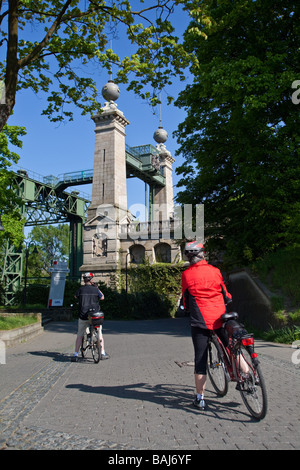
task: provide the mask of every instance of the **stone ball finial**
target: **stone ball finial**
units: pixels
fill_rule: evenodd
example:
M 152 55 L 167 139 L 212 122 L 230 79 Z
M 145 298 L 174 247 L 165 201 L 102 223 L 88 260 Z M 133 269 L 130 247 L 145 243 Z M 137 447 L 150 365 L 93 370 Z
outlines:
M 117 85 L 112 81 L 114 80 L 110 80 L 103 86 L 102 91 L 102 96 L 108 101 L 115 101 L 119 98 L 120 92 L 118 85 Z
M 154 133 L 153 137 L 156 142 L 159 143 L 165 143 L 168 138 L 168 134 L 166 130 L 165 130 L 160 126 Z

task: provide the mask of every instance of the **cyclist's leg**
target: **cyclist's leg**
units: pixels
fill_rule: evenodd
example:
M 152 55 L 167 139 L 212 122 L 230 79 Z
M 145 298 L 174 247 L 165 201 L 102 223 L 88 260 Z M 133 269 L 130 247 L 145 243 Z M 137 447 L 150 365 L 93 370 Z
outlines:
M 88 325 L 88 320 L 81 320 L 79 317 L 78 322 L 78 328 L 76 340 L 75 344 L 75 348 L 74 357 L 77 357 L 78 355 L 79 349 L 80 349 L 85 330 Z
M 208 344 L 209 336 L 211 331 L 200 328 L 195 327 L 191 327 L 192 335 L 192 339 L 194 347 L 195 359 L 195 366 L 194 373 L 196 392 L 197 395 L 194 404 L 199 401 L 204 399 L 204 395 L 207 376 L 206 377 L 207 366 Z
M 104 345 L 104 339 L 102 329 L 102 325 L 100 325 L 99 330 L 99 336 L 101 348 L 101 358 L 104 359 L 108 359 L 110 356 L 106 353 Z
M 237 357 L 237 363 L 238 367 L 245 375 L 249 374 L 249 367 L 247 363 L 242 354 L 238 353 L 236 357 Z
M 98 330 L 99 338 L 101 344 L 102 354 L 105 352 L 104 343 L 103 335 L 102 330 L 102 326 L 101 324 Z
M 215 330 L 215 332 L 226 348 L 228 345 L 228 335 L 226 331 L 223 327 L 220 328 Z

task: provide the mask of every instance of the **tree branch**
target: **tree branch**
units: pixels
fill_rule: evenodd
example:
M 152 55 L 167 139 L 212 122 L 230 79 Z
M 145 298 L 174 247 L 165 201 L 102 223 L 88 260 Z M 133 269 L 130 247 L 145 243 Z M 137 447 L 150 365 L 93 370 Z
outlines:
M 58 15 L 56 19 L 53 23 L 51 27 L 47 32 L 47 33 L 42 41 L 25 57 L 23 59 L 19 60 L 18 65 L 19 69 L 24 67 L 34 60 L 38 57 L 40 53 L 49 41 L 51 37 L 57 28 L 61 23 L 64 15 L 67 10 L 72 2 L 72 0 L 67 0 L 61 11 Z
M 6 10 L 5 12 L 0 15 L 0 25 L 1 25 L 3 20 L 5 17 L 6 16 L 9 14 L 9 10 Z M 0 5 L 0 9 L 1 11 L 1 7 Z

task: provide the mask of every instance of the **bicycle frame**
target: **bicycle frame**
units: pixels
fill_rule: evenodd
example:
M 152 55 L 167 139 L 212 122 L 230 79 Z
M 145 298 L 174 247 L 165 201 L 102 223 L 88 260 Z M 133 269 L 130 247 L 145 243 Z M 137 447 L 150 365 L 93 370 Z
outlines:
M 100 326 L 102 325 L 95 325 L 91 322 L 88 326 L 87 328 L 89 332 L 90 333 L 85 333 L 85 335 L 82 341 L 81 352 L 83 357 L 85 357 L 86 353 L 87 350 L 90 349 L 92 353 L 93 359 L 95 363 L 98 363 L 101 358 L 102 342 L 102 340 L 100 336 Z
M 239 374 L 240 368 L 238 362 L 241 362 L 241 358 L 250 367 L 254 375 L 256 375 L 255 367 L 258 363 L 257 359 L 257 355 L 254 351 L 254 339 L 252 335 L 248 335 L 247 337 L 240 340 L 236 340 L 232 338 L 229 338 L 227 347 L 226 347 L 217 334 L 214 331 L 213 334 L 216 337 L 223 354 L 224 365 L 227 373 L 227 377 L 229 381 L 236 382 L 243 382 L 243 377 Z M 252 363 L 244 359 L 241 350 L 242 343 L 246 348 L 249 348 L 252 361 Z
M 208 348 L 209 353 L 208 360 L 208 374 L 215 390 L 219 396 L 223 397 L 227 394 L 229 382 L 237 382 L 236 388 L 240 393 L 244 403 L 250 413 L 254 418 L 259 420 L 265 417 L 267 410 L 267 395 L 264 380 L 257 356 L 254 350 L 254 339 L 252 334 L 248 334 L 245 330 L 236 329 L 236 332 L 228 335 L 228 345 L 224 343 L 214 330 L 210 337 Z M 229 319 L 227 314 L 225 321 Z

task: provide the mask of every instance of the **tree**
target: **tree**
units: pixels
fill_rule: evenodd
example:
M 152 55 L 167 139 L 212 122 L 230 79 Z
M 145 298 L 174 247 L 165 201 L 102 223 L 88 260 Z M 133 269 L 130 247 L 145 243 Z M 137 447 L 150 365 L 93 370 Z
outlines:
M 0 0 L 0 46 L 6 46 L 6 62 L 4 56 L 0 64 L 0 80 L 5 80 L 5 97 L 0 103 L 0 131 L 2 130 L 14 107 L 17 92 L 21 89 L 30 88 L 36 93 L 45 92 L 48 96 L 48 106 L 43 112 L 53 121 L 72 118 L 72 112 L 68 106 L 73 103 L 82 110 L 82 114 L 90 113 L 101 110 L 97 98 L 98 92 L 93 78 L 84 72 L 84 68 L 93 61 L 96 66 L 110 70 L 113 63 L 118 67 L 116 82 L 128 83 L 128 87 L 144 98 L 148 98 L 155 104 L 158 100 L 155 92 L 170 83 L 175 74 L 184 80 L 183 68 L 187 65 L 189 58 L 179 43 L 169 19 L 174 7 L 184 2 L 180 0 L 147 0 L 147 7 L 144 0 L 118 0 L 105 2 L 101 0 L 54 0 L 50 1 L 18 0 Z M 108 45 L 109 39 L 115 35 L 119 26 L 125 28 L 129 45 L 134 45 L 135 49 L 131 57 L 119 58 Z M 129 80 L 129 75 L 132 71 L 135 75 L 135 79 Z M 133 9 L 132 4 L 138 4 L 137 9 Z M 30 40 L 35 35 L 36 41 Z
M 0 247 L 8 240 L 16 246 L 19 246 L 23 240 L 23 229 L 25 221 L 22 219 L 21 214 L 18 208 L 20 202 L 14 184 L 14 174 L 9 169 L 12 163 L 17 163 L 19 158 L 17 154 L 10 150 L 10 146 L 22 147 L 22 143 L 20 139 L 26 132 L 23 127 L 5 125 L 0 135 L 0 209 L 1 221 L 4 227 L 4 231 L 0 233 Z
M 59 224 L 56 226 L 52 225 L 46 226 L 34 226 L 27 240 L 37 247 L 38 254 L 32 253 L 28 259 L 28 276 L 34 277 L 49 276 L 52 265 L 54 260 L 64 261 L 68 261 L 69 249 L 69 229 L 68 224 Z
M 295 1 L 287 2 L 283 0 L 249 0 L 223 1 L 205 0 L 196 2 L 186 2 L 186 8 L 190 9 L 193 20 L 185 33 L 184 45 L 189 53 L 195 52 L 198 62 L 191 66 L 195 81 L 183 91 L 175 104 L 187 110 L 187 118 L 178 128 L 176 134 L 181 148 L 177 151 L 185 156 L 186 161 L 177 171 L 182 177 L 179 185 L 185 189 L 177 195 L 180 203 L 204 203 L 206 237 L 211 248 L 227 249 L 228 257 L 240 263 L 256 258 L 283 245 L 299 242 L 300 222 L 299 107 L 292 102 L 292 84 L 299 75 L 299 22 L 297 23 L 299 8 Z

